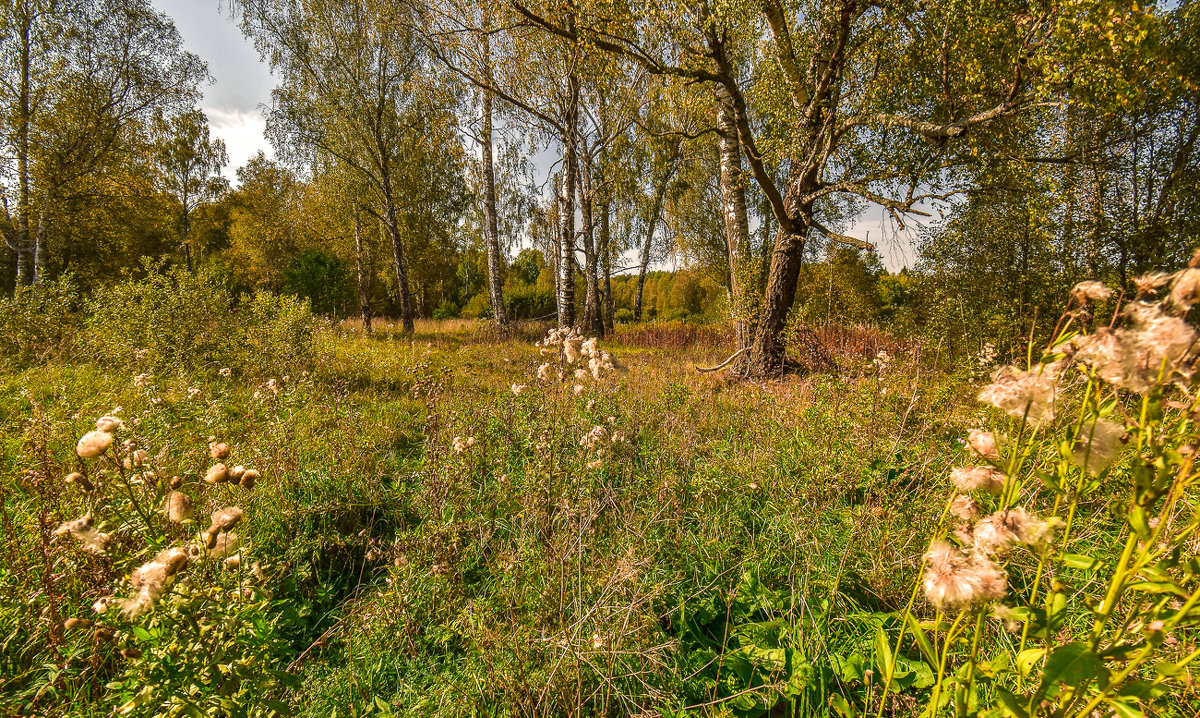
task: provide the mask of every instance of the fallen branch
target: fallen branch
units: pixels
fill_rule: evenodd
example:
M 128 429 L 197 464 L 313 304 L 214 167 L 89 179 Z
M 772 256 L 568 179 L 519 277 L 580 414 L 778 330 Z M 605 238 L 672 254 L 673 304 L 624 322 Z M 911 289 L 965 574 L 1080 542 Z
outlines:
M 748 347 L 743 347 L 735 352 L 724 361 L 717 365 L 712 367 L 702 367 L 694 365 L 695 369 L 700 372 L 713 372 L 722 369 L 728 365 L 739 356 L 747 351 Z

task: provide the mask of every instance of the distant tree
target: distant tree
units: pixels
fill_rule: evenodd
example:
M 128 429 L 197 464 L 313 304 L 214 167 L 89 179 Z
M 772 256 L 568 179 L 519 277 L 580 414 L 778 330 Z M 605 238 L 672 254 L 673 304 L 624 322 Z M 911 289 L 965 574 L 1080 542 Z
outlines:
M 160 187 L 172 200 L 175 206 L 178 247 L 182 249 L 189 272 L 193 270 L 199 255 L 199 247 L 194 246 L 191 228 L 193 215 L 197 208 L 220 198 L 228 188 L 228 182 L 219 173 L 228 161 L 223 140 L 211 138 L 207 118 L 201 110 L 191 110 L 166 117 L 159 117 L 155 124 L 156 139 L 153 157 Z

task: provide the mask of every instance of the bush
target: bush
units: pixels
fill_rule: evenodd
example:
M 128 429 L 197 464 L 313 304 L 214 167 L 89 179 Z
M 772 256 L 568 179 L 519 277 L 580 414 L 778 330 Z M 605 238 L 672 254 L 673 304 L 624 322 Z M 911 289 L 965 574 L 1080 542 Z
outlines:
M 634 318 L 633 312 L 629 309 L 623 308 L 618 310 L 614 314 L 614 321 L 618 323 L 625 323 L 632 322 Z
M 432 314 L 432 319 L 439 320 L 457 318 L 459 315 L 459 310 L 454 304 L 447 299 L 444 299 L 434 310 Z
M 461 312 L 461 316 L 465 318 L 490 318 L 492 314 L 490 298 L 486 293 L 481 291 L 470 299 Z M 435 311 L 434 318 L 453 318 L 451 317 L 438 317 Z M 451 316 L 458 316 L 457 312 L 456 314 Z
M 75 341 L 82 326 L 79 293 L 68 274 L 56 280 L 42 282 L 29 287 L 18 287 L 14 295 L 0 300 L 0 355 L 22 364 L 44 360 L 48 355 L 62 353 Z
M 166 272 L 152 271 L 143 279 L 129 279 L 97 295 L 91 304 L 87 340 L 97 359 L 110 364 L 138 363 L 151 366 L 180 366 L 215 369 L 227 367 L 255 374 L 279 374 L 300 369 L 311 360 L 313 317 L 306 300 L 260 293 L 246 301 L 239 302 L 213 271 L 205 270 L 192 274 L 178 268 Z
M 506 310 L 510 319 L 534 319 L 544 317 L 555 312 L 555 300 L 552 288 L 515 282 L 506 288 L 504 298 Z

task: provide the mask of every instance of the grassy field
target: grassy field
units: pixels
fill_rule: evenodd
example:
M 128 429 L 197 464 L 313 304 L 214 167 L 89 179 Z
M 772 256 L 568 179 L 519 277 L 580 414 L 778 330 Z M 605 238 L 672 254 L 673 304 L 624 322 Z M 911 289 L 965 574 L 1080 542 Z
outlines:
M 963 462 L 966 431 L 996 416 L 974 399 L 990 368 L 975 358 L 953 361 L 928 342 L 900 342 L 870 329 L 826 331 L 838 369 L 757 385 L 694 369 L 725 358 L 721 331 L 627 326 L 601 345 L 625 370 L 577 377 L 557 349 L 534 346 L 547 327 L 529 325 L 503 341 L 484 323 L 425 321 L 411 337 L 385 325 L 368 334 L 352 324 L 318 323 L 293 356 L 270 342 L 254 348 L 224 339 L 204 355 L 175 356 L 150 340 L 142 351 L 119 337 L 121 328 L 93 321 L 88 329 L 107 350 L 62 350 L 52 359 L 9 363 L 0 378 L 3 562 L 0 566 L 0 711 L 9 715 L 677 715 L 916 714 L 931 702 L 951 715 L 996 710 L 1001 656 L 1018 655 L 1026 639 L 980 611 L 983 647 L 960 645 L 953 619 L 914 597 L 929 539 L 946 531 L 947 472 Z M 187 570 L 166 578 L 149 613 L 94 612 L 93 603 L 139 593 L 135 569 L 172 545 L 191 546 Z M 1115 555 L 1125 534 L 1108 512 L 1111 495 L 1079 503 L 1080 541 Z M 88 462 L 76 456 L 76 442 L 105 414 L 123 420 L 106 457 Z M 254 487 L 204 480 L 220 453 L 210 442 L 227 444 L 225 463 L 261 472 Z M 103 554 L 84 551 L 80 535 L 55 535 L 60 523 L 88 514 L 105 537 Z M 1182 717 L 1198 701 L 1189 683 L 1138 698 Z M 174 488 L 194 500 L 194 519 L 172 522 L 159 508 Z M 1007 568 L 1016 592 L 1041 586 L 1041 563 Z M 243 510 L 235 528 L 204 531 L 210 513 L 230 505 Z M 1043 631 L 1067 644 L 1071 627 L 1060 620 Z M 1103 582 L 1085 577 L 1071 593 L 1081 600 Z M 969 675 L 944 658 L 970 650 Z M 1048 471 L 1049 464 L 1034 462 L 1023 474 Z M 1025 488 L 1031 502 L 1049 492 Z M 937 694 L 952 679 L 963 687 Z

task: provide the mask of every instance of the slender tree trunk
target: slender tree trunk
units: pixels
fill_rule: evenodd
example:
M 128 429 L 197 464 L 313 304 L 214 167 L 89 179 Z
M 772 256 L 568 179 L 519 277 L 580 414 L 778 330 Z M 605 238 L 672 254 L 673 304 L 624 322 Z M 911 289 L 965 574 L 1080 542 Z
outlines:
M 381 173 L 383 202 L 385 211 L 384 224 L 392 245 L 402 319 L 403 331 L 411 334 L 415 329 L 413 310 L 405 261 L 399 228 L 391 178 L 387 163 L 382 162 L 383 169 Z
M 606 199 L 601 206 L 601 228 L 600 251 L 603 263 L 604 283 L 603 293 L 604 325 L 606 335 L 612 335 L 614 328 L 615 303 L 613 295 L 611 276 L 612 253 L 610 216 L 611 208 L 610 202 Z
M 183 197 L 183 207 L 181 211 L 180 220 L 181 244 L 184 250 L 186 265 L 189 273 L 194 272 L 194 265 L 190 239 L 190 212 L 188 209 L 188 198 L 186 194 Z
M 31 115 L 31 33 L 32 17 L 27 6 L 21 32 L 21 47 L 19 52 L 18 105 L 16 121 L 17 141 L 17 166 L 18 182 L 16 242 L 17 246 L 17 284 L 32 284 L 33 272 L 29 225 L 30 201 L 29 150 Z
M 585 149 L 580 153 L 576 184 L 581 211 L 583 245 L 585 260 L 584 270 L 585 278 L 585 303 L 583 323 L 583 329 L 586 334 L 594 336 L 603 336 L 603 324 L 600 305 L 597 255 L 594 231 L 591 156 Z
M 720 189 L 729 267 L 729 288 L 737 349 L 748 346 L 751 336 L 751 315 L 752 307 L 748 306 L 748 290 L 752 283 L 749 241 L 749 232 L 744 187 L 742 180 L 741 156 L 735 117 L 735 110 L 725 88 L 717 84 L 718 100 L 717 131 L 720 161 Z
M 639 272 L 634 304 L 634 320 L 641 322 L 643 313 L 643 302 L 644 290 L 652 248 L 653 239 L 655 234 L 665 198 L 666 191 L 674 174 L 672 170 L 657 188 L 649 217 L 647 218 L 645 238 L 642 245 L 639 263 Z
M 34 240 L 33 252 L 34 258 L 34 271 L 33 282 L 36 283 L 45 280 L 48 257 L 48 237 L 50 229 L 50 220 L 48 214 L 49 198 L 46 198 L 46 205 L 40 209 L 38 222 Z
M 481 89 L 482 128 L 481 133 L 482 148 L 481 167 L 484 186 L 483 209 L 488 268 L 488 285 L 494 319 L 501 334 L 507 330 L 508 320 L 504 305 L 501 274 L 503 261 L 498 234 L 495 176 L 492 141 L 493 99 L 490 91 Z M 491 82 L 491 64 L 488 16 L 485 10 L 484 15 L 485 22 L 482 43 L 485 78 Z
M 357 202 L 354 203 L 353 218 L 357 280 L 357 291 L 360 317 L 365 330 L 370 333 L 372 326 L 372 315 L 370 303 L 370 260 L 366 239 L 362 236 L 360 210 Z
M 563 146 L 562 181 L 559 188 L 559 243 L 557 304 L 558 324 L 560 328 L 572 327 L 575 323 L 574 290 L 575 239 L 574 200 L 577 169 L 577 115 L 579 84 L 578 79 L 573 75 L 567 78 L 572 97 L 565 130 L 561 139 Z

